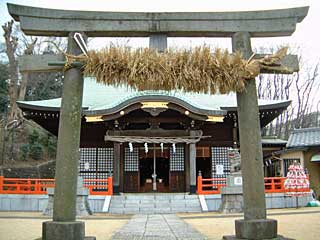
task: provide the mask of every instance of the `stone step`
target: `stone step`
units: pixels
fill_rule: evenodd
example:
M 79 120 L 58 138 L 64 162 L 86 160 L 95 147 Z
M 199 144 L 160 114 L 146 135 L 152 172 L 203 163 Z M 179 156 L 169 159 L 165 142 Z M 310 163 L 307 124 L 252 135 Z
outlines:
M 140 202 L 140 200 L 138 199 L 127 199 L 123 202 L 131 204 L 139 204 Z
M 199 199 L 198 195 L 185 195 L 185 199 L 187 200 L 194 199 Z
M 119 196 L 112 196 L 110 204 L 109 212 L 116 214 L 152 214 L 186 212 L 201 212 L 201 207 L 200 202 L 197 195 L 179 194 L 126 194 Z
M 180 208 L 184 207 L 185 208 L 186 207 L 186 203 L 184 202 L 174 202 L 170 204 L 170 207 L 175 207 Z
M 132 194 L 128 194 L 130 195 L 125 195 L 125 200 L 140 200 L 138 201 L 143 200 L 154 200 L 155 198 L 155 196 L 153 195 L 144 195 L 140 194 L 142 195 L 138 194 L 136 195 Z

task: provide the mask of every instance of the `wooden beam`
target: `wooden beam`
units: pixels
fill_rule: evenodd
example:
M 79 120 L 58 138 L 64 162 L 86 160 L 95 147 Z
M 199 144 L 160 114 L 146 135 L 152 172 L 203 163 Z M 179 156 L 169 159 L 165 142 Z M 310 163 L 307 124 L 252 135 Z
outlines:
M 88 11 L 61 10 L 32 7 L 12 4 L 8 3 L 8 11 L 15 20 L 20 22 L 21 29 L 28 35 L 47 36 L 67 36 L 68 32 L 75 32 L 73 31 L 85 32 L 90 37 L 147 37 L 151 34 L 165 34 L 169 37 L 231 37 L 234 32 L 242 31 L 246 31 L 250 32 L 252 37 L 264 37 L 287 36 L 291 35 L 295 30 L 296 24 L 302 21 L 307 14 L 309 7 L 304 7 L 274 10 L 231 12 L 110 12 Z
M 19 65 L 19 68 L 21 72 L 56 72 L 61 71 L 63 70 L 63 66 L 48 66 L 49 61 L 50 62 L 62 61 L 66 60 L 63 54 L 47 54 L 43 55 L 24 55 L 20 57 L 19 57 L 18 61 Z
M 287 74 L 292 74 L 293 72 L 297 72 L 300 70 L 298 57 L 299 56 L 290 54 L 286 56 L 279 62 L 279 66 L 273 67 L 266 67 L 261 69 L 261 73 L 267 73 L 274 74 L 272 73 Z M 263 58 L 264 57 L 269 54 L 257 54 L 255 57 L 255 59 Z
M 107 131 L 107 134 L 110 136 L 125 136 L 132 137 L 136 136 L 145 137 L 153 137 L 151 136 L 158 137 L 178 137 L 189 136 L 189 131 L 187 130 L 172 130 L 154 129 L 149 129 L 145 130 L 111 130 Z M 201 131 L 199 130 L 196 131 L 198 135 L 201 135 Z

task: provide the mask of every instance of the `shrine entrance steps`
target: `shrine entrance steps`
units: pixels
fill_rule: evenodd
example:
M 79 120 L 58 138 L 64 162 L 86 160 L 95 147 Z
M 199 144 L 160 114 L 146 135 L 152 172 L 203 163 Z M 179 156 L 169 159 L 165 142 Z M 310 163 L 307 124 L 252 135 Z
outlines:
M 109 208 L 109 213 L 114 214 L 158 214 L 173 213 L 202 212 L 200 202 L 198 195 L 189 195 L 189 193 L 143 193 L 129 194 L 125 194 L 117 195 L 112 196 Z

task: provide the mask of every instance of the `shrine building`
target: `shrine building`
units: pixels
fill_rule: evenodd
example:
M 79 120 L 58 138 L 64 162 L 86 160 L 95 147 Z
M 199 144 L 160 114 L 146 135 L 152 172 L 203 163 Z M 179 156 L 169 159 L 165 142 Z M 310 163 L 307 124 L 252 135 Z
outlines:
M 236 94 L 213 95 L 189 93 L 178 91 L 137 91 L 124 87 L 107 86 L 96 82 L 94 78 L 85 78 L 82 113 L 79 175 L 86 179 L 105 179 L 109 176 L 113 175 L 114 193 L 125 192 L 196 192 L 197 177 L 198 173 L 207 178 L 226 178 L 230 172 L 230 157 L 238 156 L 239 141 Z M 18 104 L 26 118 L 34 121 L 53 134 L 58 136 L 61 98 L 38 101 L 20 101 Z M 290 101 L 280 101 L 258 100 L 261 129 L 278 116 L 290 105 Z

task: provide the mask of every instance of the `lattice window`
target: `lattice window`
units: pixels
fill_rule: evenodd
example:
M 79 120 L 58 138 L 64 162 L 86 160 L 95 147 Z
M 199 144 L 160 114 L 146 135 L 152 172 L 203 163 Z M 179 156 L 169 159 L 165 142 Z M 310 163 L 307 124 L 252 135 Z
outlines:
M 83 177 L 83 179 L 107 179 L 111 174 L 112 176 L 113 168 L 113 148 L 80 148 L 80 157 L 79 172 L 79 176 Z
M 176 147 L 176 151 L 174 153 L 172 147 L 170 149 L 170 171 L 184 171 L 184 147 L 182 146 L 180 147 Z
M 96 152 L 96 148 L 80 148 L 80 172 L 85 171 L 95 171 L 97 170 L 96 165 L 96 156 L 97 158 Z
M 288 172 L 288 169 L 290 165 L 294 164 L 295 160 L 298 163 L 300 163 L 300 158 L 285 158 L 283 159 L 284 167 L 284 177 L 286 177 Z
M 80 176 L 84 179 L 97 179 L 97 173 L 95 172 L 80 172 L 79 175 Z
M 130 172 L 135 172 L 139 170 L 139 149 L 135 147 L 131 153 L 129 148 L 125 148 L 125 171 Z
M 228 148 L 226 147 L 213 147 L 211 148 L 212 154 L 212 174 L 213 178 L 226 178 L 230 173 L 230 164 L 228 156 Z M 217 165 L 223 165 L 223 174 L 217 174 Z
M 112 173 L 113 171 L 113 167 L 114 149 L 112 148 L 98 148 L 98 157 L 97 155 L 98 161 L 98 171 L 104 171 L 102 172 Z

